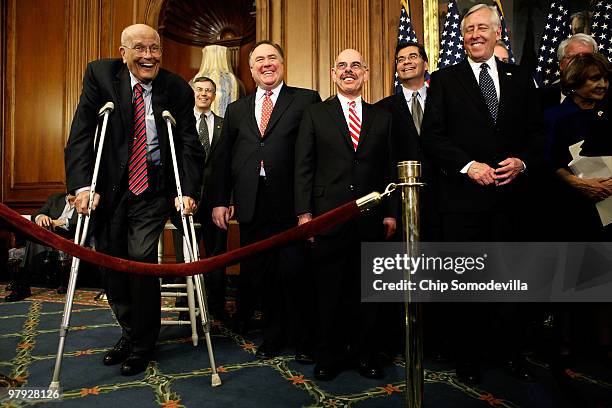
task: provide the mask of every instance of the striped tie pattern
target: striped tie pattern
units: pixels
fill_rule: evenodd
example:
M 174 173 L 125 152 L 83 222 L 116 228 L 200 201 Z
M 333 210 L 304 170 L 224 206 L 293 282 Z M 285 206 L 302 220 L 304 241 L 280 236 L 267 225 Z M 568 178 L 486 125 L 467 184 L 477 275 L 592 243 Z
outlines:
M 260 124 L 260 131 L 261 137 L 263 137 L 273 109 L 273 104 L 271 98 L 272 92 L 273 91 L 269 90 L 265 92 L 265 97 L 262 106 L 262 110 Z
M 497 95 L 493 80 L 491 76 L 488 72 L 489 67 L 487 63 L 483 63 L 480 68 L 479 83 L 481 90 L 483 96 L 494 123 L 496 122 L 497 118 L 499 102 L 498 103 Z
M 131 154 L 129 162 L 128 173 L 128 188 L 134 195 L 138 195 L 145 191 L 148 187 L 147 166 L 146 156 L 147 150 L 146 125 L 145 116 L 145 107 L 143 93 L 143 87 L 139 84 L 134 85 L 134 98 L 133 102 L 134 116 L 134 136 Z
M 358 116 L 356 110 L 356 101 L 349 101 L 349 131 L 352 143 L 355 151 L 356 151 L 359 143 L 360 132 L 361 128 L 361 121 Z

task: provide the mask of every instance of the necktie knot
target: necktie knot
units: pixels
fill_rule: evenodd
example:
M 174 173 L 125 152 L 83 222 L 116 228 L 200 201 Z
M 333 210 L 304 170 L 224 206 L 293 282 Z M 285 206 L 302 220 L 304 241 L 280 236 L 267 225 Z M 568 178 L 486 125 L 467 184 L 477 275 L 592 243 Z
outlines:
M 354 101 L 350 101 L 349 103 L 349 107 L 353 109 L 357 108 L 356 107 L 356 102 Z
M 134 93 L 136 97 L 140 97 L 140 94 L 141 96 L 143 92 L 143 88 L 141 84 L 140 83 L 136 83 L 134 86 Z
M 482 63 L 480 67 L 481 69 L 485 70 L 489 69 L 489 67 L 487 63 Z
M 268 97 L 272 97 L 270 96 L 274 93 L 270 90 L 268 90 L 265 92 L 265 96 Z

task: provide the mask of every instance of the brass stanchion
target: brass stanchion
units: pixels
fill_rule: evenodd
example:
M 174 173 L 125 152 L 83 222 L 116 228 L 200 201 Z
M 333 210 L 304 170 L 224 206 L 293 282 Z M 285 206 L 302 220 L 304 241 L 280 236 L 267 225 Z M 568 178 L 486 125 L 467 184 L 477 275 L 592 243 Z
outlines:
M 410 408 L 420 408 L 422 405 L 424 386 L 422 332 L 421 311 L 421 305 L 411 301 L 410 291 L 404 291 L 405 327 L 405 367 L 406 383 L 405 396 L 406 406 Z M 421 164 L 417 161 L 404 161 L 397 164 L 399 184 L 401 188 L 402 208 L 402 222 L 404 230 L 404 234 L 406 253 L 409 257 L 418 256 L 420 235 L 419 210 L 419 187 L 423 185 L 420 181 L 421 171 Z M 410 281 L 411 277 L 410 271 L 404 270 L 404 279 Z

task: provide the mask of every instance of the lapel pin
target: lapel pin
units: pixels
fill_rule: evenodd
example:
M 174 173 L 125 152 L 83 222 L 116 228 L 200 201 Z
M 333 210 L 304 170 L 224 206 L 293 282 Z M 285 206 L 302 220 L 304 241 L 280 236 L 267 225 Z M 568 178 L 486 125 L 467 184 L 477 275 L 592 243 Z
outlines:
M 512 76 L 512 73 L 510 72 L 506 72 L 507 77 L 508 76 Z
M 602 117 L 604 113 L 604 112 L 600 110 L 600 111 L 597 112 L 597 116 L 600 117 Z

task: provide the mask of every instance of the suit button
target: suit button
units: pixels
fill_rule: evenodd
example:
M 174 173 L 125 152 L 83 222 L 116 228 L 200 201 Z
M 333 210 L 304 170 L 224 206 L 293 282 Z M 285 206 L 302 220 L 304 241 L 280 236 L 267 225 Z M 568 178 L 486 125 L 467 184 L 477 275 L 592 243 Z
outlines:
M 264 147 L 264 142 L 260 142 L 260 146 L 263 147 Z
M 360 164 L 359 163 L 359 162 L 356 158 L 354 161 L 355 166 L 356 165 Z
M 119 186 L 115 185 L 112 187 L 112 191 L 114 192 L 118 191 L 118 187 Z
M 349 188 L 350 191 L 354 191 L 354 186 L 352 185 L 350 185 Z

